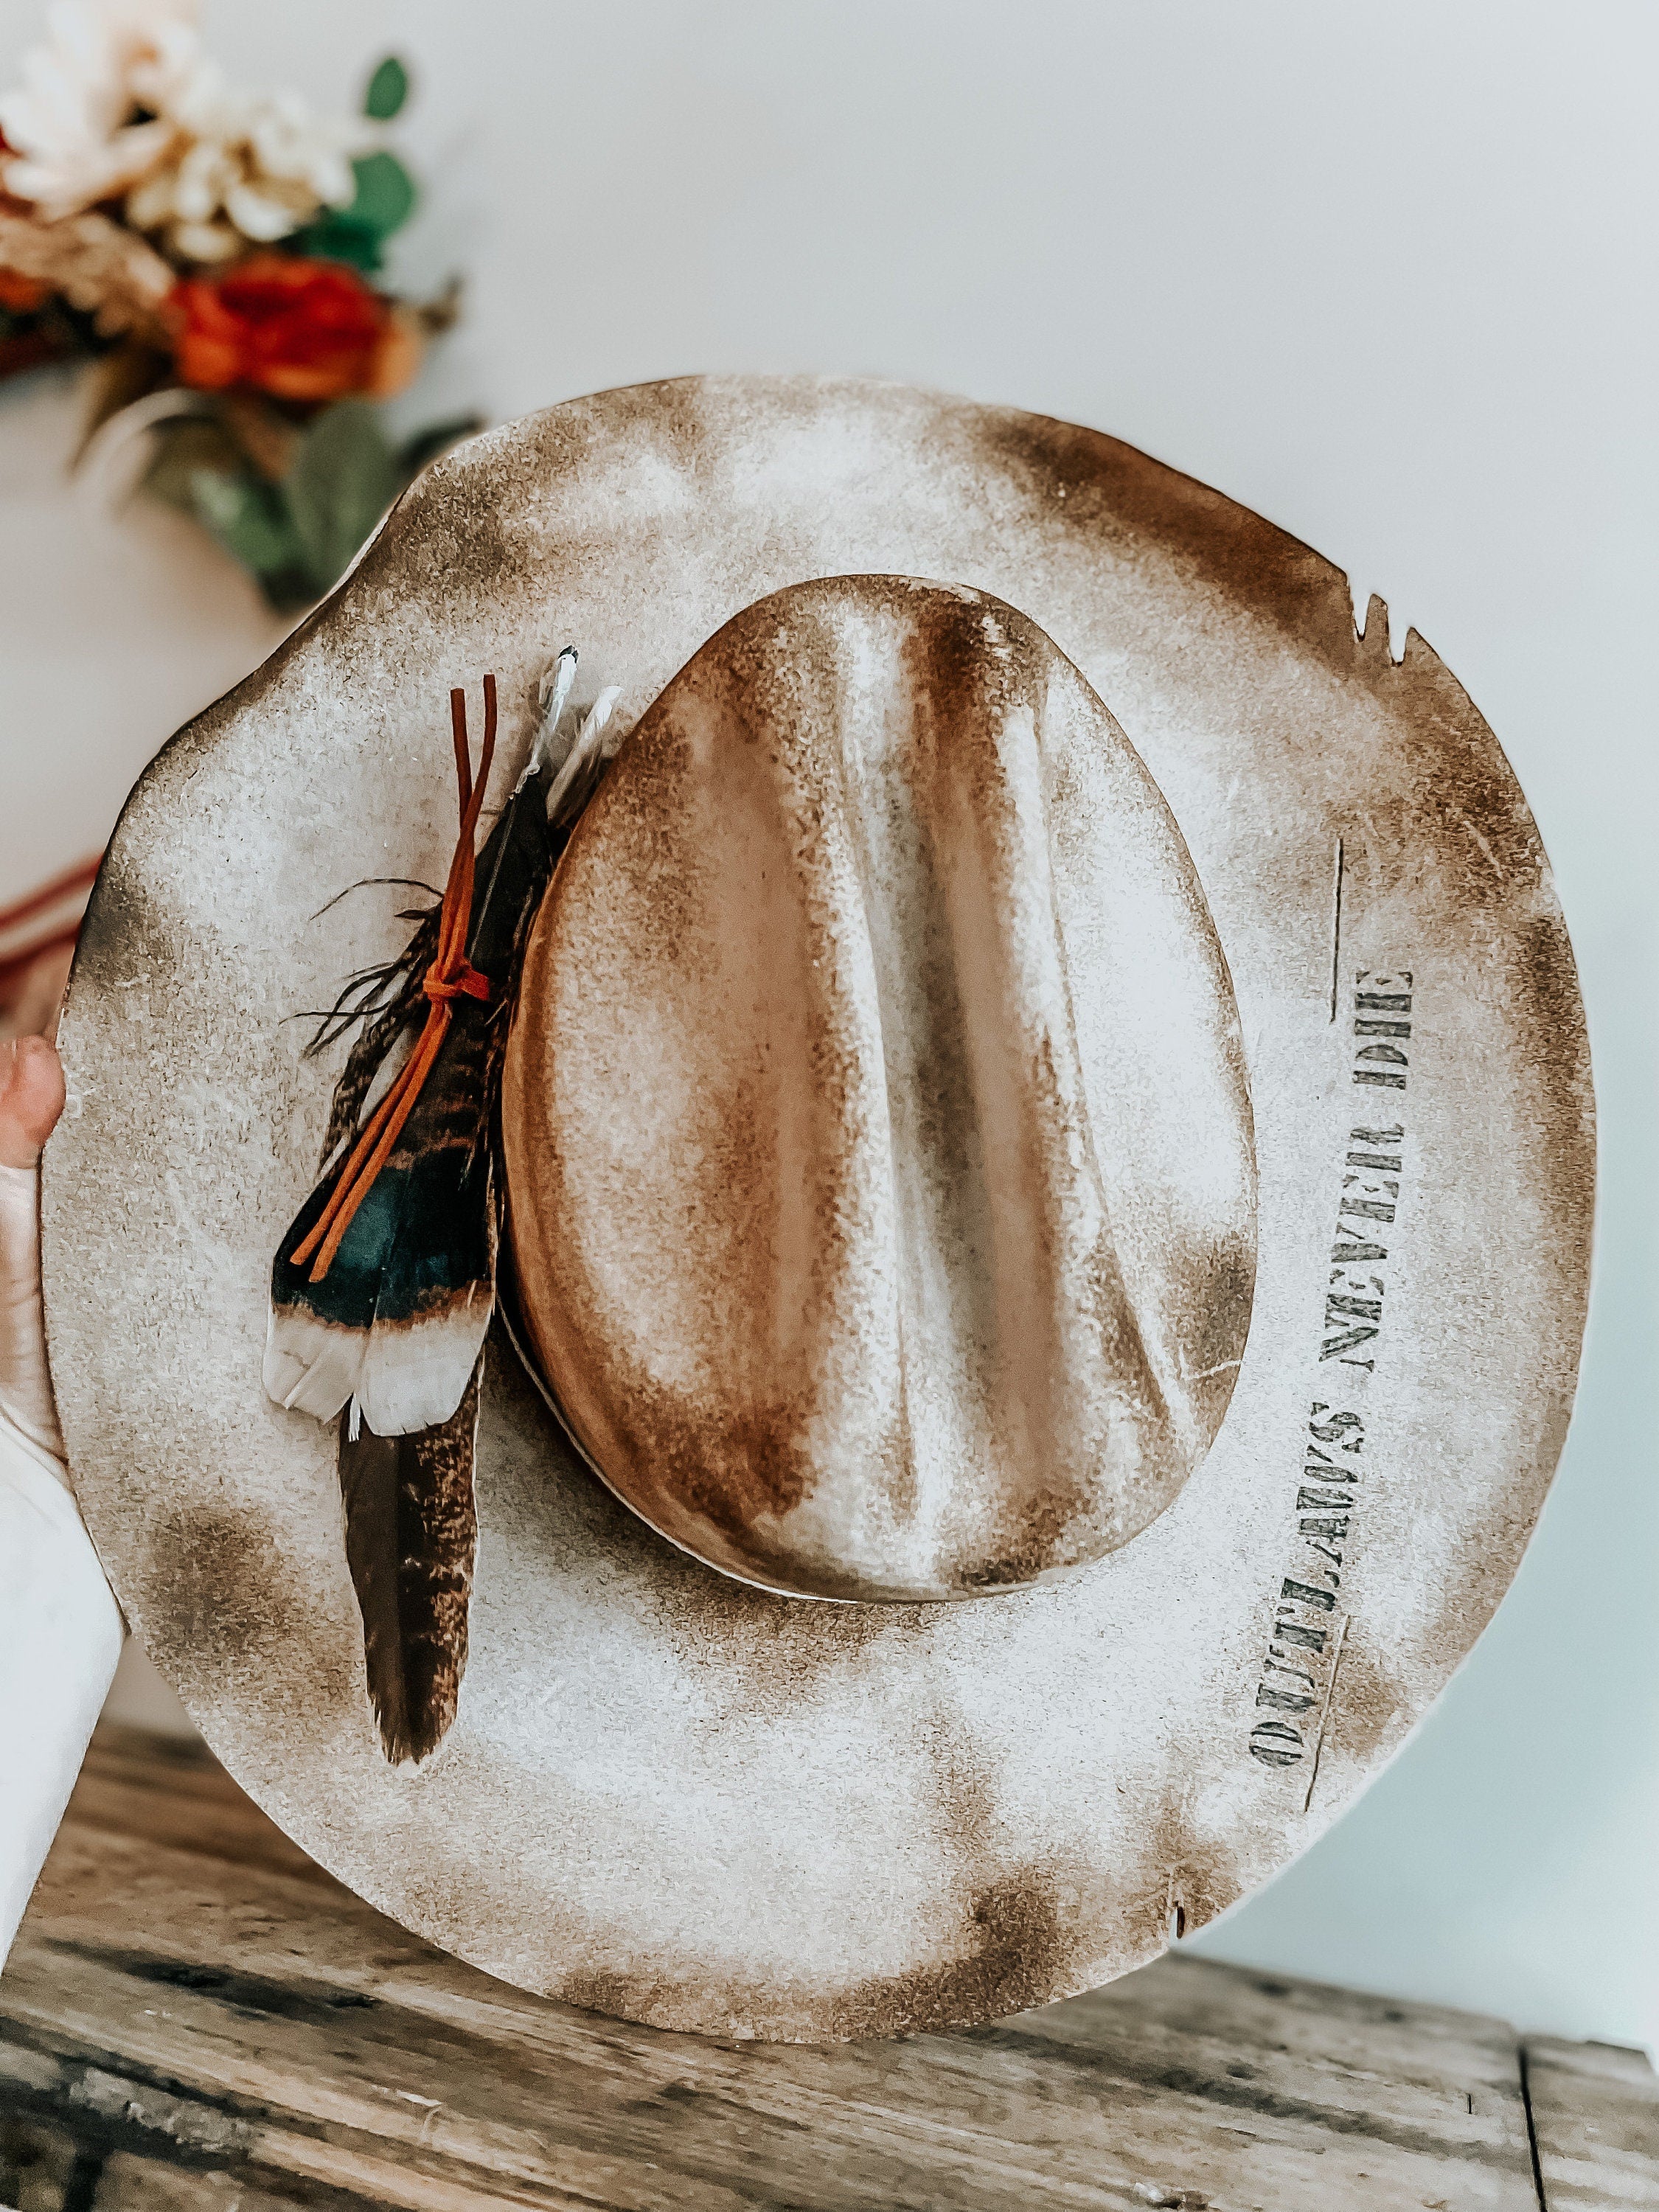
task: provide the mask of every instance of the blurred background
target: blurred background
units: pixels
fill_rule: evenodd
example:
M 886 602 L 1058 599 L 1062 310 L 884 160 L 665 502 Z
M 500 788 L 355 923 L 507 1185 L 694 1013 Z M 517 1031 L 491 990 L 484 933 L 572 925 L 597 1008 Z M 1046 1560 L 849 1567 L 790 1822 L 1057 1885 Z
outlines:
M 477 410 L 500 420 L 588 390 L 693 370 L 870 371 L 1075 419 L 1116 434 L 1265 514 L 1328 555 L 1438 650 L 1491 720 L 1525 787 L 1554 863 L 1589 1000 L 1603 1140 L 1598 1274 L 1583 1389 L 1565 1459 L 1530 1553 L 1492 1629 L 1397 1762 L 1318 1847 L 1192 1945 L 1212 1954 L 1486 2012 L 1556 2033 L 1659 2045 L 1659 1496 L 1655 1440 L 1659 787 L 1651 639 L 1659 578 L 1655 235 L 1659 17 L 1649 5 L 1436 0 L 1364 9 L 1338 0 L 1028 0 L 1018 9 L 970 0 L 206 0 L 207 38 L 233 78 L 348 106 L 388 51 L 408 62 L 414 88 L 398 130 L 426 197 L 388 249 L 397 288 L 422 296 L 466 270 L 465 316 L 393 410 L 410 425 Z M 74 373 L 48 367 L 0 386 L 0 904 L 101 845 L 131 781 L 173 728 L 255 664 L 283 629 L 246 573 L 185 516 L 67 475 L 83 407 Z M 0 83 L 42 28 L 39 0 L 8 0 L 0 15 Z M 126 1717 L 166 1721 L 167 1695 L 132 1657 L 114 1693 Z

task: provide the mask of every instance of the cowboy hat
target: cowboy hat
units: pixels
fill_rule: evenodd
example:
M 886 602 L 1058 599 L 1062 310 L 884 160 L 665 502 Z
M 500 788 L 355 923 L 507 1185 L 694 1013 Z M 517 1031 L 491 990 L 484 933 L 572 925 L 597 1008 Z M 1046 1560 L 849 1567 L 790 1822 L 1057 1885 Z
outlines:
M 1588 1063 L 1573 966 L 1534 828 L 1492 733 L 1415 633 L 1396 663 L 1377 601 L 1358 633 L 1340 574 L 1263 520 L 1105 437 L 1042 419 L 870 383 L 732 380 L 600 394 L 471 441 L 408 494 L 343 587 L 261 670 L 167 746 L 130 800 L 90 908 L 62 1036 L 76 1113 L 47 1155 L 45 1276 L 53 1364 L 77 1496 L 126 1612 L 230 1769 L 322 1863 L 405 1923 L 508 1979 L 665 2026 L 805 2039 L 981 2020 L 1102 1981 L 1222 1910 L 1312 1840 L 1419 1717 L 1507 1586 L 1560 1447 L 1583 1323 L 1592 1170 Z M 415 1188 L 465 1066 L 487 1205 L 468 1267 L 283 1365 L 285 1328 L 335 1325 L 311 1274 Z M 411 993 L 360 1089 L 295 1019 L 368 965 Z M 399 1682 L 440 1715 L 413 1744 L 375 1685 L 406 1586 L 363 1569 L 372 1486 L 383 1547 L 441 1538 Z M 543 680 L 567 639 L 611 704 L 582 724 L 585 807 L 561 813 Z M 489 674 L 493 778 L 455 732 L 460 834 L 442 755 L 441 695 Z M 386 878 L 445 884 L 419 960 Z M 489 886 L 522 823 L 534 833 L 510 930 Z M 424 1345 L 412 1394 L 380 1390 L 380 1352 L 397 1335 Z M 518 1358 L 484 1328 L 497 1261 Z

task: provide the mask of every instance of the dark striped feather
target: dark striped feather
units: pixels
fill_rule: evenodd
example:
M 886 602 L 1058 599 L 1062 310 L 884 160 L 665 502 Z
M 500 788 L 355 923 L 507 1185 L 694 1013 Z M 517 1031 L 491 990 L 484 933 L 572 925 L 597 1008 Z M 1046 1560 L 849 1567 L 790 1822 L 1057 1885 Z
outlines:
M 454 1719 L 467 1653 L 468 1610 L 477 1538 L 473 1477 L 483 1358 L 481 1354 L 455 1410 L 447 1420 L 412 1435 L 385 1437 L 342 1421 L 338 1453 L 347 1559 L 362 1620 L 368 1688 L 386 1755 L 393 1764 L 423 1761 L 436 1748 Z

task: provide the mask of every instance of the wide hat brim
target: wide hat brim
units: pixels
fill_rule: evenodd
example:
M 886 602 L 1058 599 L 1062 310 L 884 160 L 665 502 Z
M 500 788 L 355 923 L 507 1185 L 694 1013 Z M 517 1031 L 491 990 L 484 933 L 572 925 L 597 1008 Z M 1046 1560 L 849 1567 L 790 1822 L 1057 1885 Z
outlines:
M 1305 1848 L 1398 1747 L 1474 1641 L 1513 1575 L 1560 1449 L 1577 1369 L 1589 1265 L 1594 1147 L 1585 1030 L 1571 953 L 1535 829 L 1497 742 L 1454 678 L 1414 632 L 1396 663 L 1377 601 L 1360 635 L 1340 572 L 1258 517 L 1107 437 L 1045 419 L 869 382 L 742 379 L 670 382 L 576 401 L 470 442 L 404 499 L 345 585 L 265 665 L 166 747 L 129 801 L 90 908 L 61 1036 L 72 1106 L 46 1159 L 44 1260 L 52 1364 L 77 1497 L 128 1618 L 222 1760 L 306 1850 L 377 1905 L 453 1952 L 526 1987 L 665 2027 L 805 2041 L 975 2021 L 1098 1984 L 1212 1917 Z M 815 1606 L 742 1586 L 673 1550 L 593 1480 L 504 1345 L 489 1359 L 476 1481 L 480 1528 L 469 1664 L 454 1728 L 422 1767 L 388 1765 L 368 1708 L 330 1431 L 268 1402 L 259 1384 L 270 1256 L 313 1176 L 337 1063 L 304 1060 L 304 1012 L 402 940 L 392 890 L 339 891 L 369 877 L 441 878 L 453 832 L 442 709 L 450 684 L 498 674 L 507 734 L 526 726 L 538 672 L 568 639 L 630 722 L 732 613 L 790 583 L 863 572 L 927 577 L 989 591 L 1038 623 L 1105 700 L 1158 782 L 1193 855 L 1233 975 L 1249 1064 L 1261 1184 L 1255 1300 L 1243 1365 L 1218 1442 L 1166 1513 L 1117 1553 L 1037 1589 L 957 1606 Z

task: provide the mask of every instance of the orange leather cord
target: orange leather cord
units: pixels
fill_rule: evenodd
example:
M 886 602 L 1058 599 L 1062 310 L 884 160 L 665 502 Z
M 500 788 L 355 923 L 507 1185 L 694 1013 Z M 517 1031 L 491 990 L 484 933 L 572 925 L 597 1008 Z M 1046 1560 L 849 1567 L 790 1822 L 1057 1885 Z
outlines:
M 496 680 L 491 673 L 483 678 L 486 718 L 477 784 L 471 775 L 465 690 L 457 687 L 451 693 L 452 721 L 459 800 L 459 833 L 441 908 L 437 950 L 421 986 L 429 1005 L 426 1022 L 411 1054 L 366 1125 L 319 1218 L 290 1256 L 297 1267 L 316 1254 L 308 1280 L 323 1280 L 345 1234 L 386 1164 L 435 1061 L 451 1022 L 453 1002 L 460 994 L 487 1001 L 489 985 L 465 958 L 474 887 L 476 830 L 493 757 L 497 723 Z

